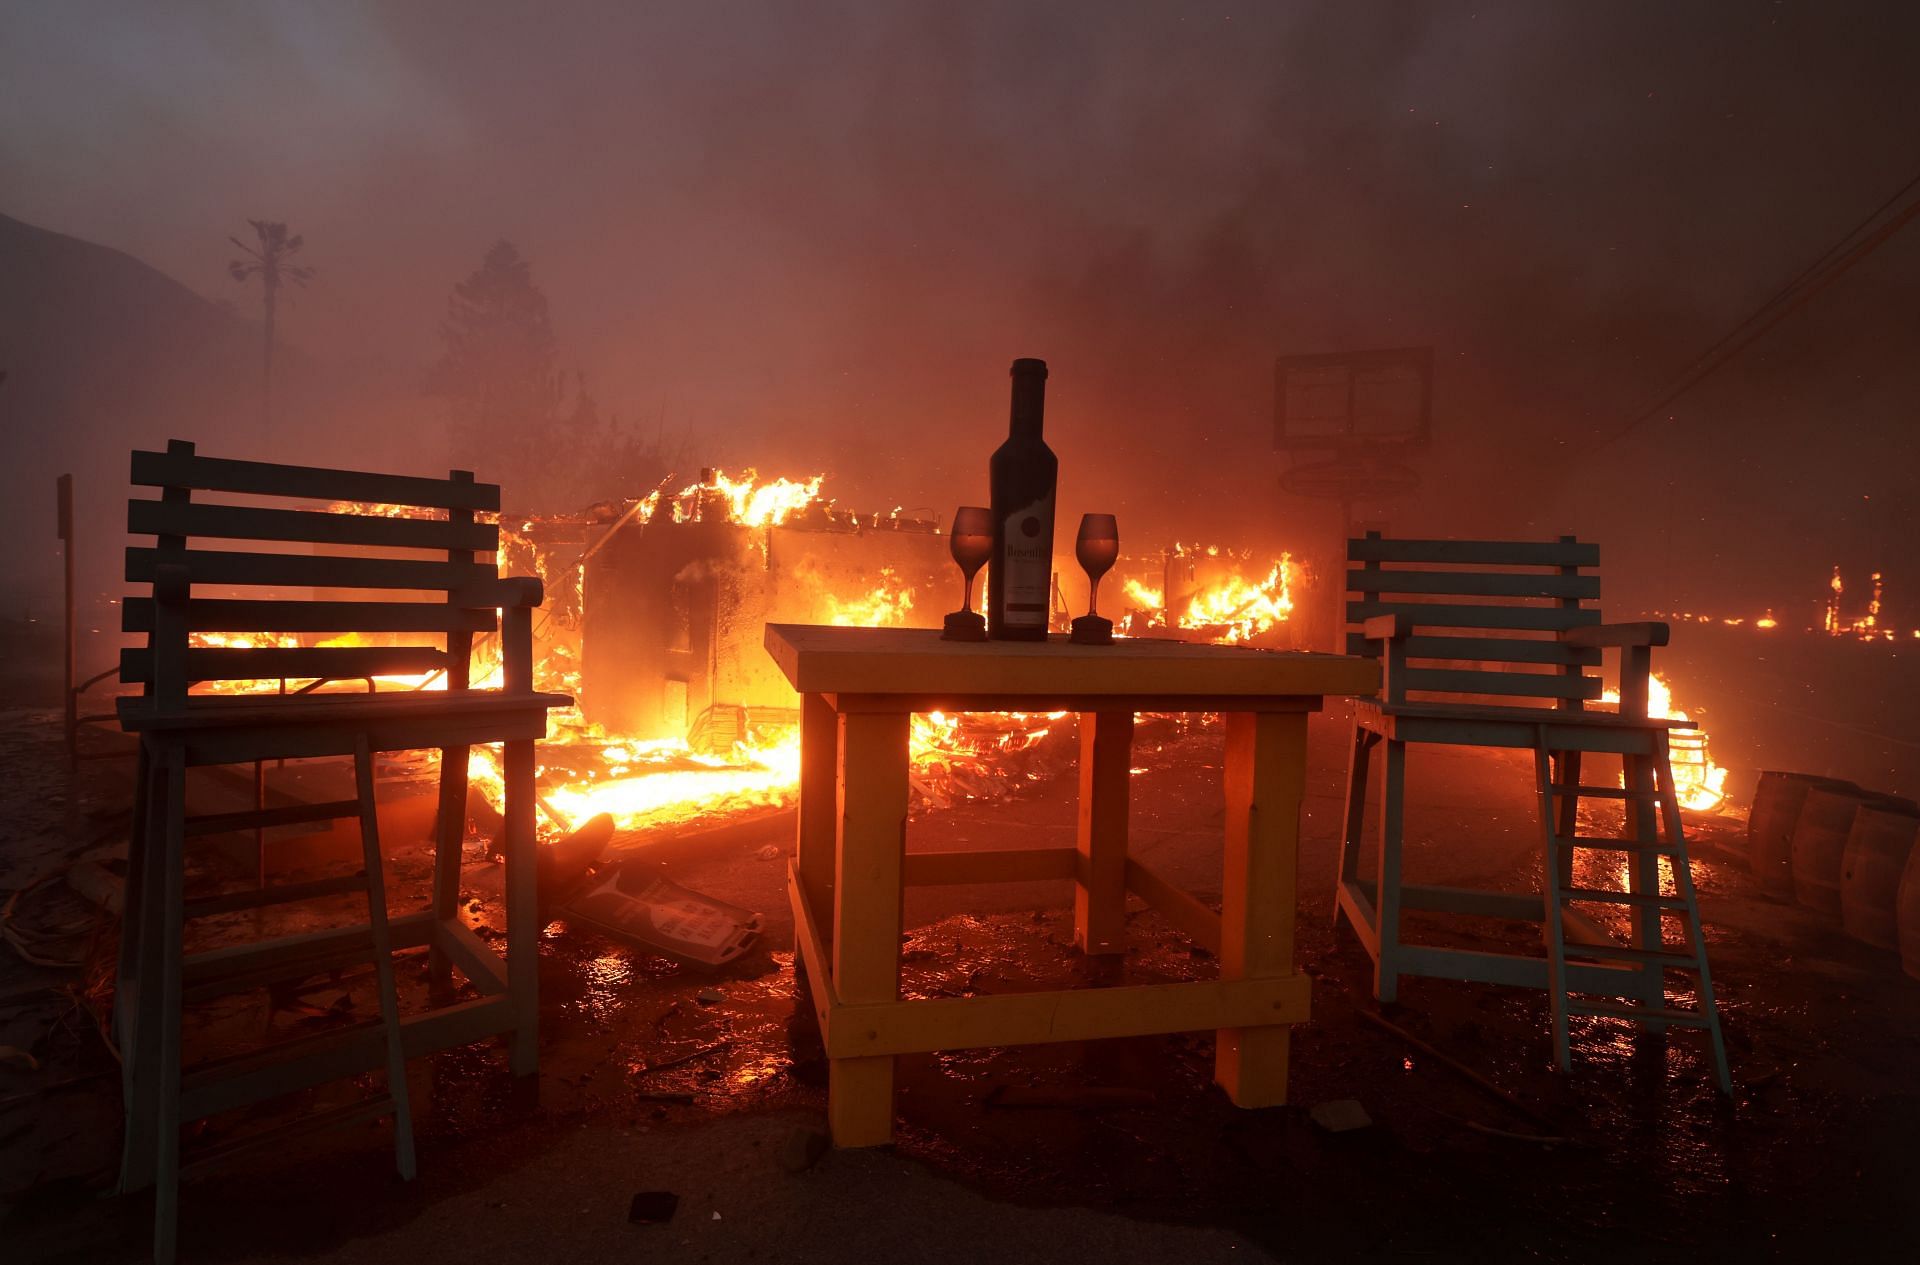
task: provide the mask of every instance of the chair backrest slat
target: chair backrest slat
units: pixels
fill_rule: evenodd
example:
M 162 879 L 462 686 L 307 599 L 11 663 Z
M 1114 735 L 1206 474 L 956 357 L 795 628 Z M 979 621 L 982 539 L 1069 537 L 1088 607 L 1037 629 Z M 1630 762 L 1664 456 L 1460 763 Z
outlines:
M 1555 542 L 1501 542 L 1446 540 L 1397 540 L 1371 535 L 1366 538 L 1349 540 L 1349 560 L 1354 562 L 1442 564 L 1480 566 L 1597 567 L 1600 563 L 1598 545 L 1569 539 Z
M 1394 540 L 1371 534 L 1348 542 L 1348 560 L 1356 565 L 1346 573 L 1349 652 L 1380 657 L 1383 645 L 1365 640 L 1360 627 L 1370 618 L 1393 614 L 1412 624 L 1411 634 L 1395 643 L 1387 668 L 1389 698 L 1397 702 L 1435 701 L 1433 695 L 1576 708 L 1601 696 L 1605 685 L 1595 672 L 1603 660 L 1599 650 L 1562 645 L 1559 632 L 1602 622 L 1599 609 L 1583 604 L 1600 598 L 1600 577 L 1580 570 L 1599 566 L 1599 547 L 1569 537 L 1549 542 Z
M 499 525 L 479 518 L 499 510 L 500 489 L 459 470 L 442 479 L 200 457 L 190 444 L 174 440 L 165 451 L 132 454 L 132 483 L 161 489 L 159 498 L 129 501 L 128 530 L 155 539 L 127 550 L 125 578 L 154 588 L 123 603 L 123 629 L 148 634 L 147 647 L 122 652 L 121 679 L 145 686 L 163 709 L 186 704 L 186 686 L 194 682 L 363 679 L 443 673 L 446 689 L 467 689 L 472 637 L 496 630 L 501 590 L 491 558 L 498 552 Z M 350 600 L 357 590 L 374 590 L 367 600 Z
M 230 586 L 313 587 L 332 589 L 388 589 L 426 591 L 458 591 L 495 576 L 494 568 L 475 563 L 456 564 L 426 559 L 186 550 L 169 561 L 186 569 L 191 583 Z M 126 551 L 126 581 L 151 584 L 160 561 L 158 550 L 134 546 Z
M 1600 667 L 1604 656 L 1600 649 L 1569 646 L 1557 641 L 1526 637 L 1502 637 L 1490 636 L 1458 637 L 1414 635 L 1404 642 L 1406 656 L 1412 660 L 1464 660 L 1509 663 L 1565 665 Z M 1359 632 L 1348 635 L 1347 654 L 1362 655 L 1369 653 L 1368 645 Z
M 498 525 L 479 523 L 454 523 L 444 520 L 363 515 L 237 506 L 138 500 L 129 502 L 128 529 L 131 533 L 239 540 L 273 541 L 431 550 L 492 551 L 497 546 Z
M 1539 597 L 1597 599 L 1601 593 L 1598 576 L 1546 574 L 1518 572 L 1487 573 L 1397 569 L 1351 570 L 1348 574 L 1348 591 L 1375 593 L 1430 593 L 1464 597 Z
M 1600 623 L 1599 611 L 1582 608 L 1568 610 L 1557 606 L 1475 605 L 1372 600 L 1348 603 L 1349 619 L 1356 624 L 1380 615 L 1404 615 L 1420 627 L 1466 629 L 1556 631 Z
M 441 479 L 208 458 L 188 452 L 134 452 L 131 482 L 137 486 L 170 487 L 295 499 L 446 509 L 499 511 L 499 486 Z

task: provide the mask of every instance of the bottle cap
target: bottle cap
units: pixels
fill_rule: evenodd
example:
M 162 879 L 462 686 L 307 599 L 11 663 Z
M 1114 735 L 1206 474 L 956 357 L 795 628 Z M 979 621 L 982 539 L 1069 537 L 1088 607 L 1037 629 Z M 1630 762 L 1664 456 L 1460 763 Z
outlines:
M 1044 380 L 1048 375 L 1046 360 L 1035 358 L 1018 358 L 1013 361 L 1010 371 L 1011 376 L 1037 376 Z

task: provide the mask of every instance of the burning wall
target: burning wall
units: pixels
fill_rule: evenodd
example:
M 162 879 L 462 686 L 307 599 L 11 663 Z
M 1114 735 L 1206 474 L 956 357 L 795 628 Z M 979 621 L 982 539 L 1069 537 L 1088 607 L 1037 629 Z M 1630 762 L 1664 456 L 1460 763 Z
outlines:
M 651 738 L 686 734 L 713 705 L 791 708 L 792 692 L 761 648 L 761 631 L 767 622 L 833 622 L 877 626 L 937 626 L 941 607 L 933 594 L 954 588 L 945 542 L 929 521 L 896 518 L 864 523 L 817 515 L 786 523 L 749 526 L 724 518 L 649 523 L 624 532 L 588 560 L 583 578 L 582 703 L 586 716 L 611 731 Z

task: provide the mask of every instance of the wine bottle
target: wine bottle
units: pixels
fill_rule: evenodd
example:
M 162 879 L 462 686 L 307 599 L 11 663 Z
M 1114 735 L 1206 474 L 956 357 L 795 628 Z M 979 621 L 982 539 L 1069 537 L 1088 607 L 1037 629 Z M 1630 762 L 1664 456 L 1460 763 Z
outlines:
M 993 541 L 988 580 L 989 639 L 1043 641 L 1047 635 L 1052 582 L 1052 547 L 1058 462 L 1042 438 L 1045 385 L 1048 373 L 1044 360 L 1024 358 L 1013 361 L 1009 438 L 993 453 L 990 463 L 990 495 Z

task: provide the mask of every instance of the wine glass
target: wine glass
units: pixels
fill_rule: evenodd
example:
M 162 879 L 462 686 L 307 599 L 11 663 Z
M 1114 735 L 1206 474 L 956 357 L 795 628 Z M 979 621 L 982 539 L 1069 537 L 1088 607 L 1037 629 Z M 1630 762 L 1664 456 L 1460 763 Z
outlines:
M 962 506 L 956 510 L 950 533 L 950 553 L 957 565 L 961 568 L 965 581 L 962 611 L 972 612 L 972 588 L 975 576 L 990 556 L 992 543 L 990 510 L 984 507 Z
M 1076 541 L 1076 557 L 1090 581 L 1088 616 L 1097 616 L 1097 590 L 1100 579 L 1117 561 L 1119 545 L 1116 517 L 1109 514 L 1085 514 L 1081 521 Z

